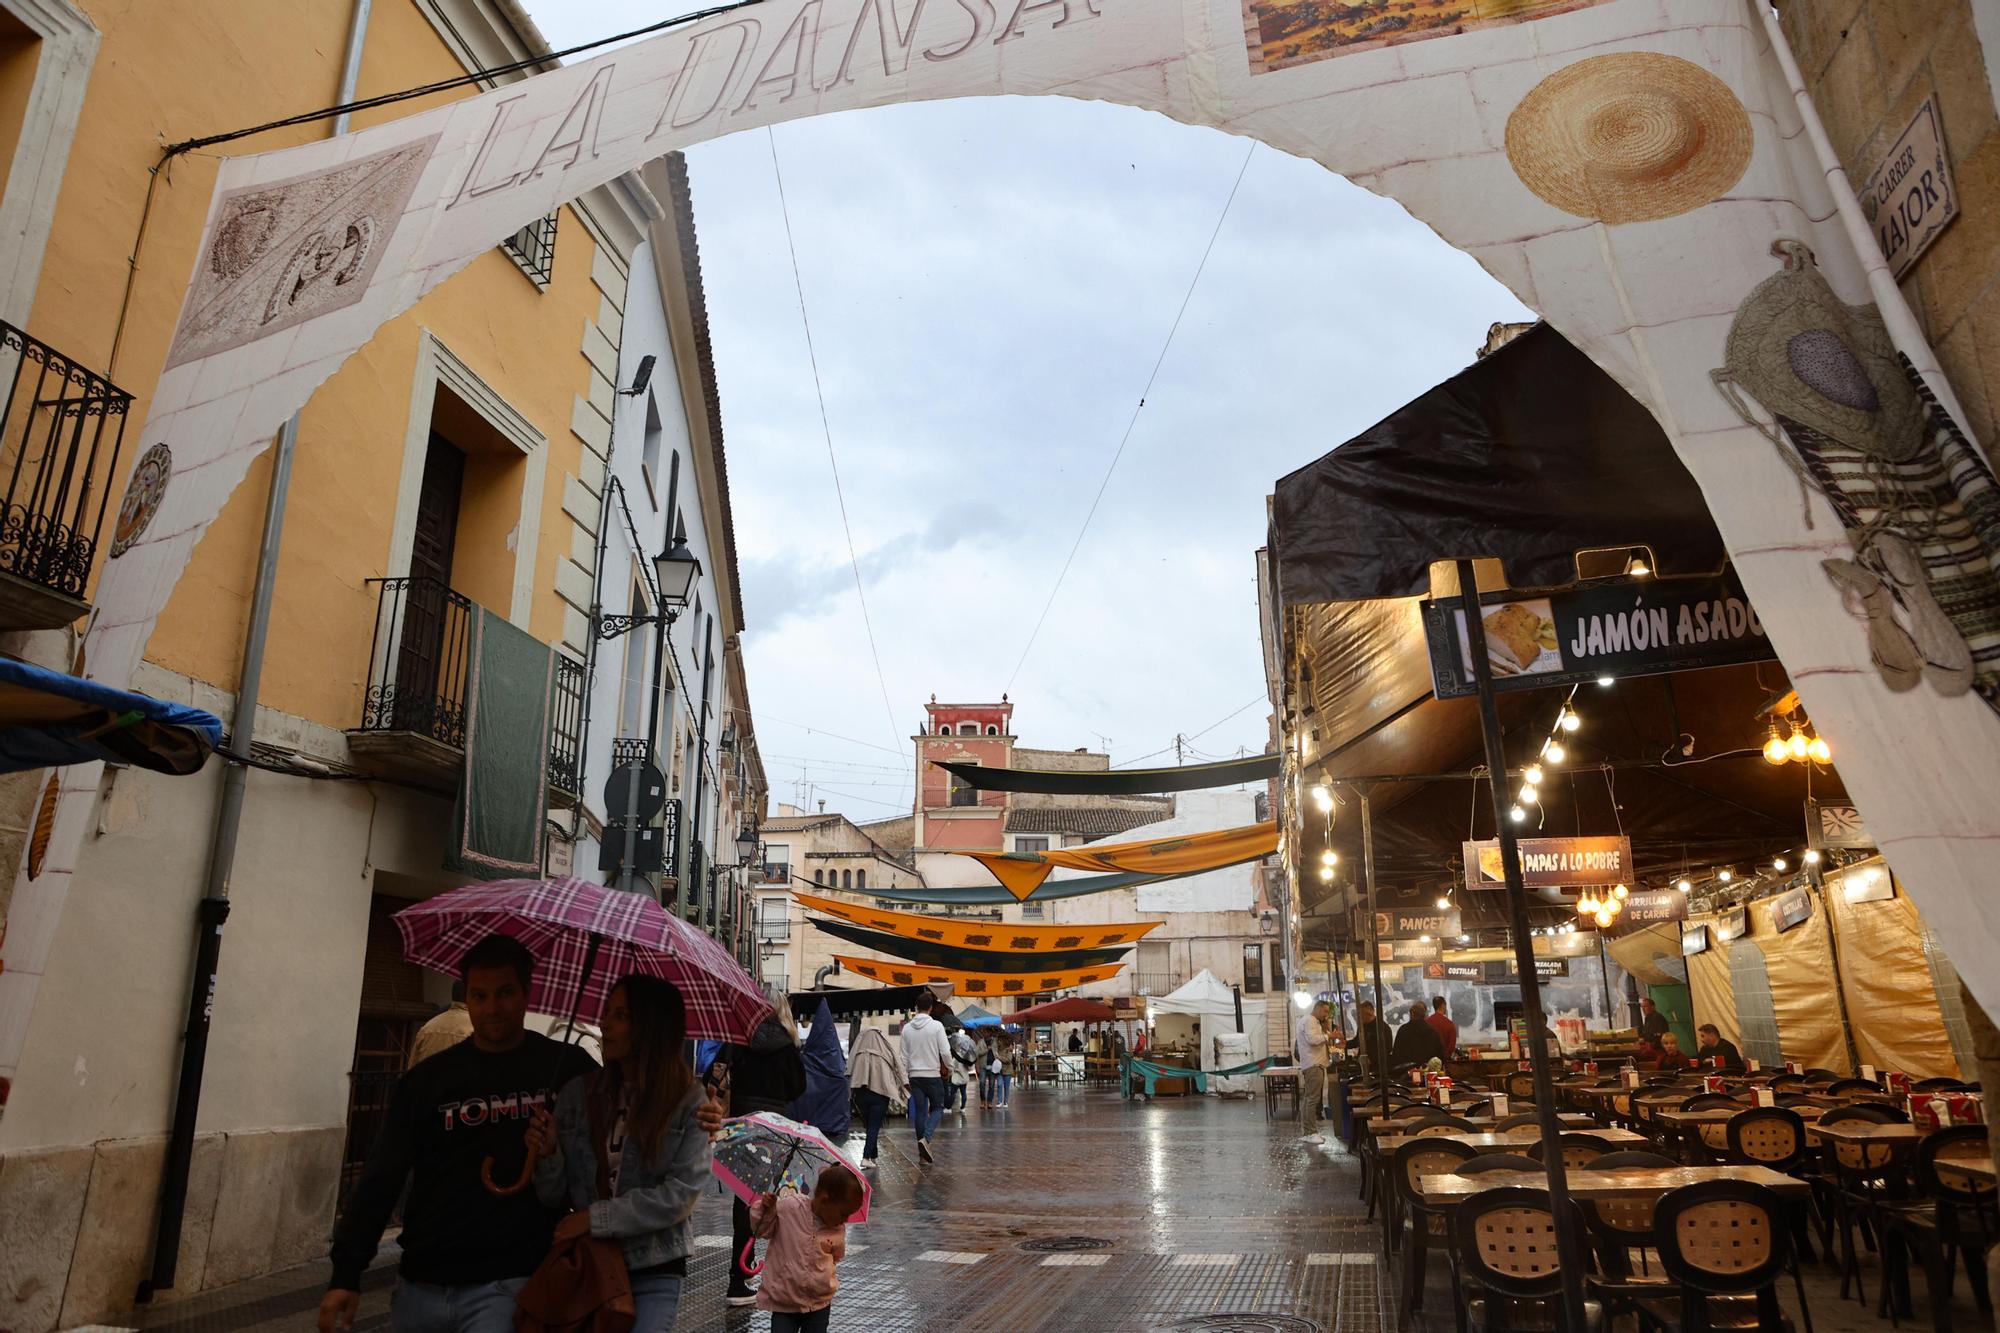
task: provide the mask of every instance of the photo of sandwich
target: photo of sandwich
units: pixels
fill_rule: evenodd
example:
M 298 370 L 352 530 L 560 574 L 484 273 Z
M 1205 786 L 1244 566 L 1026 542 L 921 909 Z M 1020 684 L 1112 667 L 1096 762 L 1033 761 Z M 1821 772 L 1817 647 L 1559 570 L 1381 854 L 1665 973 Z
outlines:
M 1494 676 L 1504 677 L 1560 671 L 1562 667 L 1551 606 L 1547 598 L 1536 598 L 1486 607 L 1482 613 L 1490 665 Z M 1463 665 L 1467 675 L 1471 674 L 1469 646 L 1464 648 Z

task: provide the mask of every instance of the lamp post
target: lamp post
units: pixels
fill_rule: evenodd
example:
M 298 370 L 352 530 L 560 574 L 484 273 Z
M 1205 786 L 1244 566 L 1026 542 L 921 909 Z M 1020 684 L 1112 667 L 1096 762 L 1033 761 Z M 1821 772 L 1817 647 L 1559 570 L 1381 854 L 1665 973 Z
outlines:
M 748 894 L 747 869 L 737 891 L 742 901 L 736 916 L 745 938 L 746 944 L 737 950 L 739 957 L 746 957 L 754 952 L 758 905 Z M 745 823 L 740 829 L 735 841 L 739 869 L 756 865 L 760 844 L 758 831 L 753 824 Z
M 653 615 L 599 615 L 595 633 L 600 640 L 612 640 L 649 624 L 655 632 L 646 743 L 649 762 L 655 755 L 669 628 L 690 601 L 692 590 L 701 572 L 700 560 L 689 550 L 684 533 L 676 533 L 669 547 L 654 558 L 659 607 Z M 624 826 L 626 843 L 622 859 L 618 887 L 629 892 L 634 887 L 637 840 L 637 803 L 639 783 L 631 783 L 631 799 L 635 808 L 625 812 Z

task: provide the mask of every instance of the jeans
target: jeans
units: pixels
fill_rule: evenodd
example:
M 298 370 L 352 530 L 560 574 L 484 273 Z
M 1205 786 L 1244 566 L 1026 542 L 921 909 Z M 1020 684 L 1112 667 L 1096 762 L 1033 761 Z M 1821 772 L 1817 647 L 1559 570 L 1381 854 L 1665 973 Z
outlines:
M 1320 1132 L 1321 1109 L 1326 1085 L 1326 1067 L 1318 1065 L 1308 1065 L 1301 1071 L 1297 1101 L 1305 1135 L 1314 1135 Z
M 874 1160 L 878 1154 L 878 1137 L 889 1107 L 889 1099 L 881 1093 L 867 1088 L 861 1088 L 856 1091 L 856 1099 L 863 1114 L 866 1131 L 866 1142 L 863 1153 L 864 1159 Z
M 643 1271 L 629 1275 L 635 1306 L 635 1316 L 631 1333 L 672 1333 L 684 1279 L 682 1275 L 653 1271 Z
M 909 1117 L 917 1139 L 926 1140 L 933 1138 L 945 1108 L 948 1086 L 943 1078 L 934 1076 L 910 1078 Z
M 528 1281 L 525 1277 L 488 1283 L 448 1286 L 400 1280 L 391 1302 L 391 1326 L 395 1333 L 513 1333 L 515 1298 Z
M 947 1106 L 962 1110 L 966 1102 L 966 1082 L 953 1080 L 949 1082 L 947 1093 Z
M 830 1305 L 814 1311 L 803 1313 L 773 1312 L 771 1319 L 771 1333 L 827 1333 L 829 1327 Z
M 1014 1079 L 1010 1074 L 1003 1073 L 996 1076 L 998 1101 L 1001 1106 L 1009 1105 L 1011 1094 L 1011 1089 Z
M 982 1070 L 979 1075 L 980 1100 L 982 1104 L 990 1104 L 995 1100 L 997 1076 L 989 1072 Z

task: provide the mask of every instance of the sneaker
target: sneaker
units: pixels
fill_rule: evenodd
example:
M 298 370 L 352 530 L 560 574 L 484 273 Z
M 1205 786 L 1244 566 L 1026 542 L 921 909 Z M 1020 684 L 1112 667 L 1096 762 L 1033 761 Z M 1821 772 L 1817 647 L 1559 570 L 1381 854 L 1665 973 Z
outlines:
M 743 1307 L 753 1305 L 756 1299 L 757 1291 L 754 1286 L 739 1288 L 732 1288 L 726 1297 L 726 1305 L 733 1307 Z
M 918 1143 L 918 1150 L 921 1160 L 926 1163 L 934 1163 L 935 1159 L 928 1141 L 920 1139 Z
M 875 1169 L 878 1165 L 878 1159 L 871 1157 L 863 1157 L 861 1160 L 861 1166 L 865 1169 Z
M 1324 1144 L 1325 1140 L 1323 1135 L 1318 1133 L 1314 1133 L 1300 1136 L 1299 1142 L 1319 1145 Z

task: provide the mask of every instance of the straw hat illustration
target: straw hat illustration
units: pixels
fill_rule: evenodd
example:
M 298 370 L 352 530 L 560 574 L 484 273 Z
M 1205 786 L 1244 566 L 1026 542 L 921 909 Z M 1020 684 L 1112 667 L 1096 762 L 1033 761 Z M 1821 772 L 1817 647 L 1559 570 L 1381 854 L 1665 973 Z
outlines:
M 1508 118 L 1505 149 L 1516 174 L 1531 191 L 1563 212 L 1616 224 L 1667 218 L 1692 211 L 1720 198 L 1740 180 L 1749 163 L 1754 135 L 1746 109 L 1722 80 L 1689 60 L 1651 52 L 1626 52 L 1583 59 L 1548 76 L 1527 95 Z

